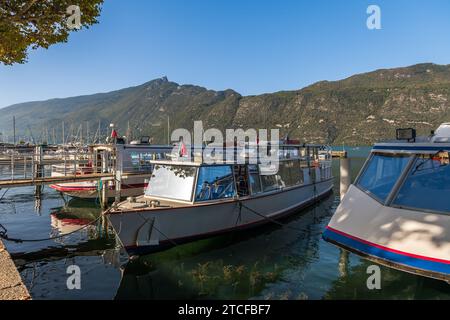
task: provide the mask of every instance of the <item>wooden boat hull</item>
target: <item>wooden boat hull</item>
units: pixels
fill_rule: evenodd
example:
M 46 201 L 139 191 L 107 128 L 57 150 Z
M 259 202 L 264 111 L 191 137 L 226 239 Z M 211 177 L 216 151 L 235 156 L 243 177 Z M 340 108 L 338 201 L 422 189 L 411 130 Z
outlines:
M 274 223 L 270 219 L 278 219 L 293 213 L 304 207 L 318 201 L 332 191 L 333 179 L 329 179 L 313 184 L 305 185 L 272 192 L 249 198 L 226 200 L 220 202 L 196 204 L 188 206 L 115 212 L 109 212 L 108 217 L 119 239 L 129 255 L 140 255 L 163 250 L 176 245 L 233 231 L 242 230 L 268 223 Z

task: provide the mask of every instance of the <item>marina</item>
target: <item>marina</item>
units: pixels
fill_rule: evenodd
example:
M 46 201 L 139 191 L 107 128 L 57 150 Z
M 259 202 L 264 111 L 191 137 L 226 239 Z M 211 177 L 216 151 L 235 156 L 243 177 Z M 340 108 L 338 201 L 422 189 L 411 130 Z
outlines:
M 111 307 L 98 310 L 128 317 L 133 310 L 116 301 L 145 300 L 141 309 L 170 318 L 282 318 L 282 312 L 298 317 L 300 311 L 358 314 L 354 305 L 411 300 L 450 300 L 450 44 L 441 40 L 450 28 L 450 1 L 380 1 L 374 5 L 357 1 L 255 1 L 112 1 L 8 0 L 0 2 L 0 215 L 0 303 L 14 305 L 6 300 L 19 300 L 28 305 L 44 305 L 43 300 L 110 300 Z M 364 311 L 385 309 L 364 305 Z
M 143 256 L 130 262 L 127 254 L 111 229 L 105 227 L 105 220 L 101 219 L 85 229 L 60 239 L 41 242 L 5 243 L 33 299 L 51 299 L 55 298 L 74 299 L 196 299 L 207 298 L 234 299 L 384 299 L 394 297 L 406 299 L 449 299 L 450 295 L 447 283 L 412 275 L 381 266 L 383 276 L 382 291 L 368 290 L 365 284 L 367 277 L 366 269 L 370 264 L 356 255 L 342 251 L 322 239 L 322 234 L 339 203 L 339 193 L 340 167 L 339 160 L 333 160 L 332 167 L 335 182 L 332 195 L 282 221 L 285 227 L 271 223 L 243 233 L 233 233 L 180 245 L 168 250 Z M 41 204 L 37 209 L 33 186 L 11 189 L 0 203 L 2 224 L 8 227 L 10 237 L 45 238 L 71 232 L 101 217 L 102 210 L 99 202 L 76 199 L 64 199 L 53 189 L 43 186 Z M 355 179 L 371 148 L 349 149 L 349 157 L 351 161 L 350 176 Z M 67 267 L 73 264 L 79 265 L 82 271 L 82 291 L 66 289 Z

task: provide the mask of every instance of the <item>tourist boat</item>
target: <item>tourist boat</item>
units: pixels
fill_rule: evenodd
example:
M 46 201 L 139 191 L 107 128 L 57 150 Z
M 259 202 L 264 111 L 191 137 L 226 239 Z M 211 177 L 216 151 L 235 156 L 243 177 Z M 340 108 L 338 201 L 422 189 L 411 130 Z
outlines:
M 173 146 L 165 145 L 152 145 L 148 143 L 132 143 L 128 144 L 104 144 L 91 146 L 91 153 L 80 160 L 75 162 L 73 160 L 65 164 L 52 165 L 52 177 L 71 175 L 83 175 L 101 173 L 112 173 L 119 168 L 125 178 L 130 173 L 135 174 L 142 173 L 142 175 L 138 175 L 127 177 L 122 180 L 120 193 L 121 197 L 135 196 L 143 194 L 149 177 L 145 175 L 151 173 L 152 167 L 150 160 L 165 158 L 166 154 L 172 152 Z M 49 187 L 72 197 L 88 199 L 95 199 L 99 197 L 101 181 L 96 180 L 84 181 L 54 184 Z M 106 197 L 113 198 L 116 196 L 114 181 L 106 181 L 107 185 Z
M 119 239 L 129 255 L 140 255 L 163 250 L 176 245 L 233 231 L 246 229 L 268 223 L 296 212 L 300 209 L 320 200 L 332 191 L 333 183 L 331 160 L 319 160 L 319 151 L 323 149 L 330 153 L 330 149 L 322 146 L 314 145 L 287 145 L 278 147 L 279 166 L 277 172 L 260 163 L 247 161 L 243 164 L 219 160 L 205 162 L 203 157 L 195 157 L 191 160 L 175 159 L 152 162 L 155 166 L 145 194 L 136 198 L 132 197 L 115 205 L 105 212 Z
M 428 137 L 416 137 L 415 129 L 398 129 L 396 141 L 375 144 L 367 161 L 359 175 L 342 200 L 323 235 L 325 240 L 383 265 L 408 272 L 446 281 L 450 281 L 450 166 L 449 162 L 450 142 L 450 123 L 442 125 Z

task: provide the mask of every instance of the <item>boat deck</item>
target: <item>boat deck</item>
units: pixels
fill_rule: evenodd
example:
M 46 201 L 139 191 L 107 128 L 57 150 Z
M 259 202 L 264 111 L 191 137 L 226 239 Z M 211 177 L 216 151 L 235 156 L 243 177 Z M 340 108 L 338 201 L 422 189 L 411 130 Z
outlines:
M 190 204 L 185 203 L 176 201 L 165 200 L 157 199 L 150 197 L 142 195 L 143 196 L 136 197 L 136 202 L 124 201 L 119 204 L 117 208 L 111 211 L 112 214 L 116 211 L 126 211 L 144 209 L 148 210 L 152 209 L 151 201 L 155 200 L 159 202 L 159 205 L 155 209 L 182 207 Z

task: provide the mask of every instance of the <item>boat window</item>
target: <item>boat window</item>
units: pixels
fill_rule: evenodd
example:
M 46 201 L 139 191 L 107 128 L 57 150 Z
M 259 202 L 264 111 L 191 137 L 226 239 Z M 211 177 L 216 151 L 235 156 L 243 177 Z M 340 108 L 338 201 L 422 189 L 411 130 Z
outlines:
M 196 190 L 196 194 L 195 201 L 207 201 L 220 199 L 233 197 L 235 194 L 235 187 L 232 169 L 230 166 L 208 166 L 199 168 L 199 173 Z
M 251 190 L 252 194 L 262 193 L 262 188 L 259 174 L 258 167 L 258 166 L 253 165 L 249 165 L 249 179 L 251 187 Z
M 124 155 L 123 163 L 124 169 L 124 170 L 147 171 L 151 170 L 151 165 L 150 161 L 153 160 L 154 154 L 149 152 L 138 152 L 134 151 L 132 152 Z
M 294 160 L 296 161 L 284 161 L 280 162 L 279 170 L 279 174 L 284 186 L 288 187 L 298 185 L 302 183 L 302 173 L 300 170 L 299 160 Z
M 290 162 L 289 161 L 289 165 L 291 180 L 291 184 L 294 185 L 299 185 L 304 183 L 303 176 L 303 172 L 300 167 L 300 162 L 299 160 L 295 160 Z
M 283 147 L 279 149 L 279 158 L 282 159 L 287 159 L 300 157 L 299 156 L 298 148 L 294 147 Z
M 155 165 L 152 175 L 145 193 L 147 196 L 151 196 L 174 199 L 178 200 L 191 201 L 191 197 L 194 183 L 196 168 L 192 167 L 184 166 L 160 165 Z
M 424 155 L 417 158 L 410 172 L 393 203 L 396 206 L 421 209 L 426 210 L 442 212 L 450 212 L 450 169 L 448 152 L 435 155 Z
M 309 169 L 310 181 L 312 183 L 317 182 L 317 173 L 314 167 L 313 167 Z
M 357 185 L 364 190 L 367 191 L 382 202 L 384 203 L 398 179 L 407 165 L 411 158 L 411 156 L 407 155 L 374 154 L 365 168 L 358 181 Z
M 261 175 L 261 178 L 263 190 L 265 192 L 276 190 L 277 190 L 285 186 L 284 182 L 278 173 L 275 175 Z

